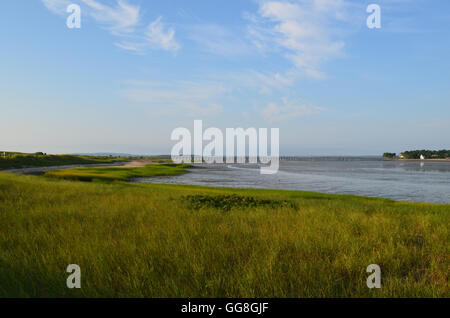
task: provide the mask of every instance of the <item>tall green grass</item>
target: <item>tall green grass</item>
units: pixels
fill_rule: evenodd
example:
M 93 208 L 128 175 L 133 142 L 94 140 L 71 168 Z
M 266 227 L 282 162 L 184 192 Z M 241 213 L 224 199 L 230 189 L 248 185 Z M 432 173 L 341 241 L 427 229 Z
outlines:
M 249 190 L 160 185 L 142 185 L 119 182 L 107 183 L 89 183 L 0 173 L 0 297 L 390 297 L 449 297 L 449 241 L 450 206 L 399 202 L 379 199 L 289 191 Z M 70 290 L 66 286 L 68 264 L 80 264 L 82 273 L 82 289 Z M 382 289 L 368 289 L 366 284 L 368 264 L 380 264 L 382 272 Z M 234 203 L 248 197 L 255 204 L 245 205 L 233 204 L 227 209 L 221 208 L 230 195 Z M 196 196 L 194 207 L 191 203 L 190 196 Z
M 192 166 L 184 164 L 180 165 L 174 164 L 153 164 L 143 167 L 111 167 L 79 168 L 63 170 L 51 171 L 45 173 L 45 176 L 50 177 L 68 180 L 85 181 L 129 181 L 133 178 L 163 176 L 172 176 L 182 174 L 188 172 L 184 169 L 192 167 Z

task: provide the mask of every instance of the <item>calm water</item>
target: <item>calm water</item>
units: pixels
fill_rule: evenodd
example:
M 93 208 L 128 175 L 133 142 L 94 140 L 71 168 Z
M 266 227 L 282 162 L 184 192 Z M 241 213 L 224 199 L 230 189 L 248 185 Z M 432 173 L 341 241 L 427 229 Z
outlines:
M 347 194 L 387 198 L 402 201 L 408 201 L 438 203 L 450 203 L 450 162 L 412 162 L 369 160 L 353 160 L 349 161 L 329 160 L 319 160 L 281 161 L 279 173 L 272 175 L 261 175 L 257 166 L 253 165 L 202 165 L 202 169 L 190 169 L 191 173 L 173 177 L 146 178 L 135 180 L 136 182 L 151 183 L 180 184 L 187 184 L 209 186 L 275 189 L 302 190 L 327 193 Z

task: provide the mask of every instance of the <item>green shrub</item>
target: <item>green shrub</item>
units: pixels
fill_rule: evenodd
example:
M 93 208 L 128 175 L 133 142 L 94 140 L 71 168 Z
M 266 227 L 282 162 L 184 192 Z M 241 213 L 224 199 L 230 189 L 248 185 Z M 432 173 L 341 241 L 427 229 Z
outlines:
M 191 195 L 183 197 L 183 200 L 186 201 L 191 209 L 214 208 L 224 211 L 228 211 L 234 208 L 249 208 L 266 207 L 275 209 L 278 208 L 288 208 L 297 209 L 297 204 L 291 201 L 285 200 L 261 199 L 248 196 L 241 196 L 234 194 L 232 195 L 220 195 L 216 196 L 200 195 Z

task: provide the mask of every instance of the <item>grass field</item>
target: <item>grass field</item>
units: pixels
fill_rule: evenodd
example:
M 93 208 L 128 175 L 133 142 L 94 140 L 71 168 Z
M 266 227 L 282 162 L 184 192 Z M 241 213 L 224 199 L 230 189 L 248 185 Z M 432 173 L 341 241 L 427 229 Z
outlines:
M 449 297 L 449 245 L 450 205 L 403 203 L 379 199 L 292 191 L 248 190 L 165 185 L 131 184 L 124 182 L 84 182 L 0 173 L 0 297 L 389 297 Z M 68 264 L 79 264 L 82 272 L 82 288 L 70 290 L 66 286 Z M 368 264 L 377 264 L 381 267 L 382 289 L 368 289 L 366 284 Z
M 184 169 L 192 167 L 191 165 L 183 164 L 178 165 L 172 164 L 156 164 L 143 167 L 128 168 L 108 167 L 86 168 L 79 168 L 46 172 L 45 176 L 50 177 L 68 180 L 83 181 L 129 181 L 133 178 L 143 177 L 170 176 L 177 175 L 188 172 Z
M 49 155 L 41 153 L 28 154 L 26 153 L 20 153 L 4 152 L 0 151 L 0 169 L 15 169 L 31 167 L 60 166 L 64 165 L 87 164 L 92 164 L 111 163 L 129 160 L 129 158 L 110 157 L 98 156 L 88 156 L 66 155 Z

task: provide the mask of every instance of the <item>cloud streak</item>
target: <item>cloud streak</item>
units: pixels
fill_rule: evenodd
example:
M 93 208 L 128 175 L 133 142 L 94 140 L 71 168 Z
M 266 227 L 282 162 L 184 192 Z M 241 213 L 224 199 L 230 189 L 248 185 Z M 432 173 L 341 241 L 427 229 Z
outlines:
M 282 103 L 278 104 L 273 102 L 269 103 L 266 107 L 259 110 L 262 117 L 267 121 L 273 123 L 304 116 L 309 115 L 315 114 L 319 112 L 324 111 L 323 107 L 316 106 L 299 102 L 292 102 L 286 99 L 287 98 L 282 98 Z
M 342 0 L 317 0 L 311 1 L 298 0 L 294 1 L 261 1 L 257 15 L 246 15 L 251 22 L 248 28 L 248 33 L 251 40 L 261 51 L 265 52 L 276 49 L 294 64 L 295 68 L 304 75 L 314 78 L 324 78 L 325 74 L 320 69 L 321 65 L 328 60 L 341 56 L 345 44 L 336 30 L 336 26 L 347 21 L 347 3 Z
M 155 47 L 170 51 L 175 51 L 179 49 L 180 45 L 176 42 L 175 37 L 175 30 L 172 28 L 168 28 L 166 31 L 164 25 L 161 21 L 162 17 L 160 16 L 153 22 L 149 25 L 146 34 L 146 38 L 149 43 Z
M 42 0 L 42 2 L 46 8 L 54 14 L 63 15 L 66 13 L 66 7 L 72 3 L 68 0 Z
M 93 0 L 79 0 L 89 8 L 88 14 L 94 18 L 97 22 L 107 26 L 108 29 L 114 34 L 132 33 L 135 27 L 140 23 L 140 7 L 132 5 L 123 0 L 118 0 L 115 6 L 108 6 Z
M 182 112 L 184 115 L 193 116 L 213 116 L 222 112 L 223 108 L 220 103 L 221 98 L 229 91 L 224 86 L 218 83 L 208 82 L 207 83 L 199 82 L 178 81 L 165 83 L 158 82 L 132 81 L 126 83 L 128 87 L 121 92 L 121 95 L 129 101 L 136 103 L 143 104 L 150 108 L 154 109 L 163 110 L 168 113 L 175 114 Z
M 177 51 L 180 47 L 175 38 L 175 30 L 172 28 L 167 28 L 162 22 L 162 17 L 158 17 L 155 21 L 149 23 L 147 27 L 141 29 L 142 20 L 141 11 L 139 6 L 131 4 L 125 0 L 118 0 L 112 5 L 107 5 L 95 0 L 77 0 L 80 6 L 84 15 L 92 19 L 97 23 L 109 31 L 113 35 L 119 37 L 120 41 L 114 43 L 118 48 L 142 53 L 149 49 L 159 49 L 169 51 Z M 66 10 L 67 6 L 74 2 L 67 0 L 41 0 L 46 8 L 53 13 L 63 16 L 67 15 Z
M 227 57 L 239 57 L 249 55 L 252 53 L 257 53 L 250 43 L 236 34 L 232 29 L 221 26 L 222 25 L 207 23 L 209 24 L 200 24 L 187 27 L 189 34 L 188 38 L 200 46 L 202 50 L 211 54 Z

